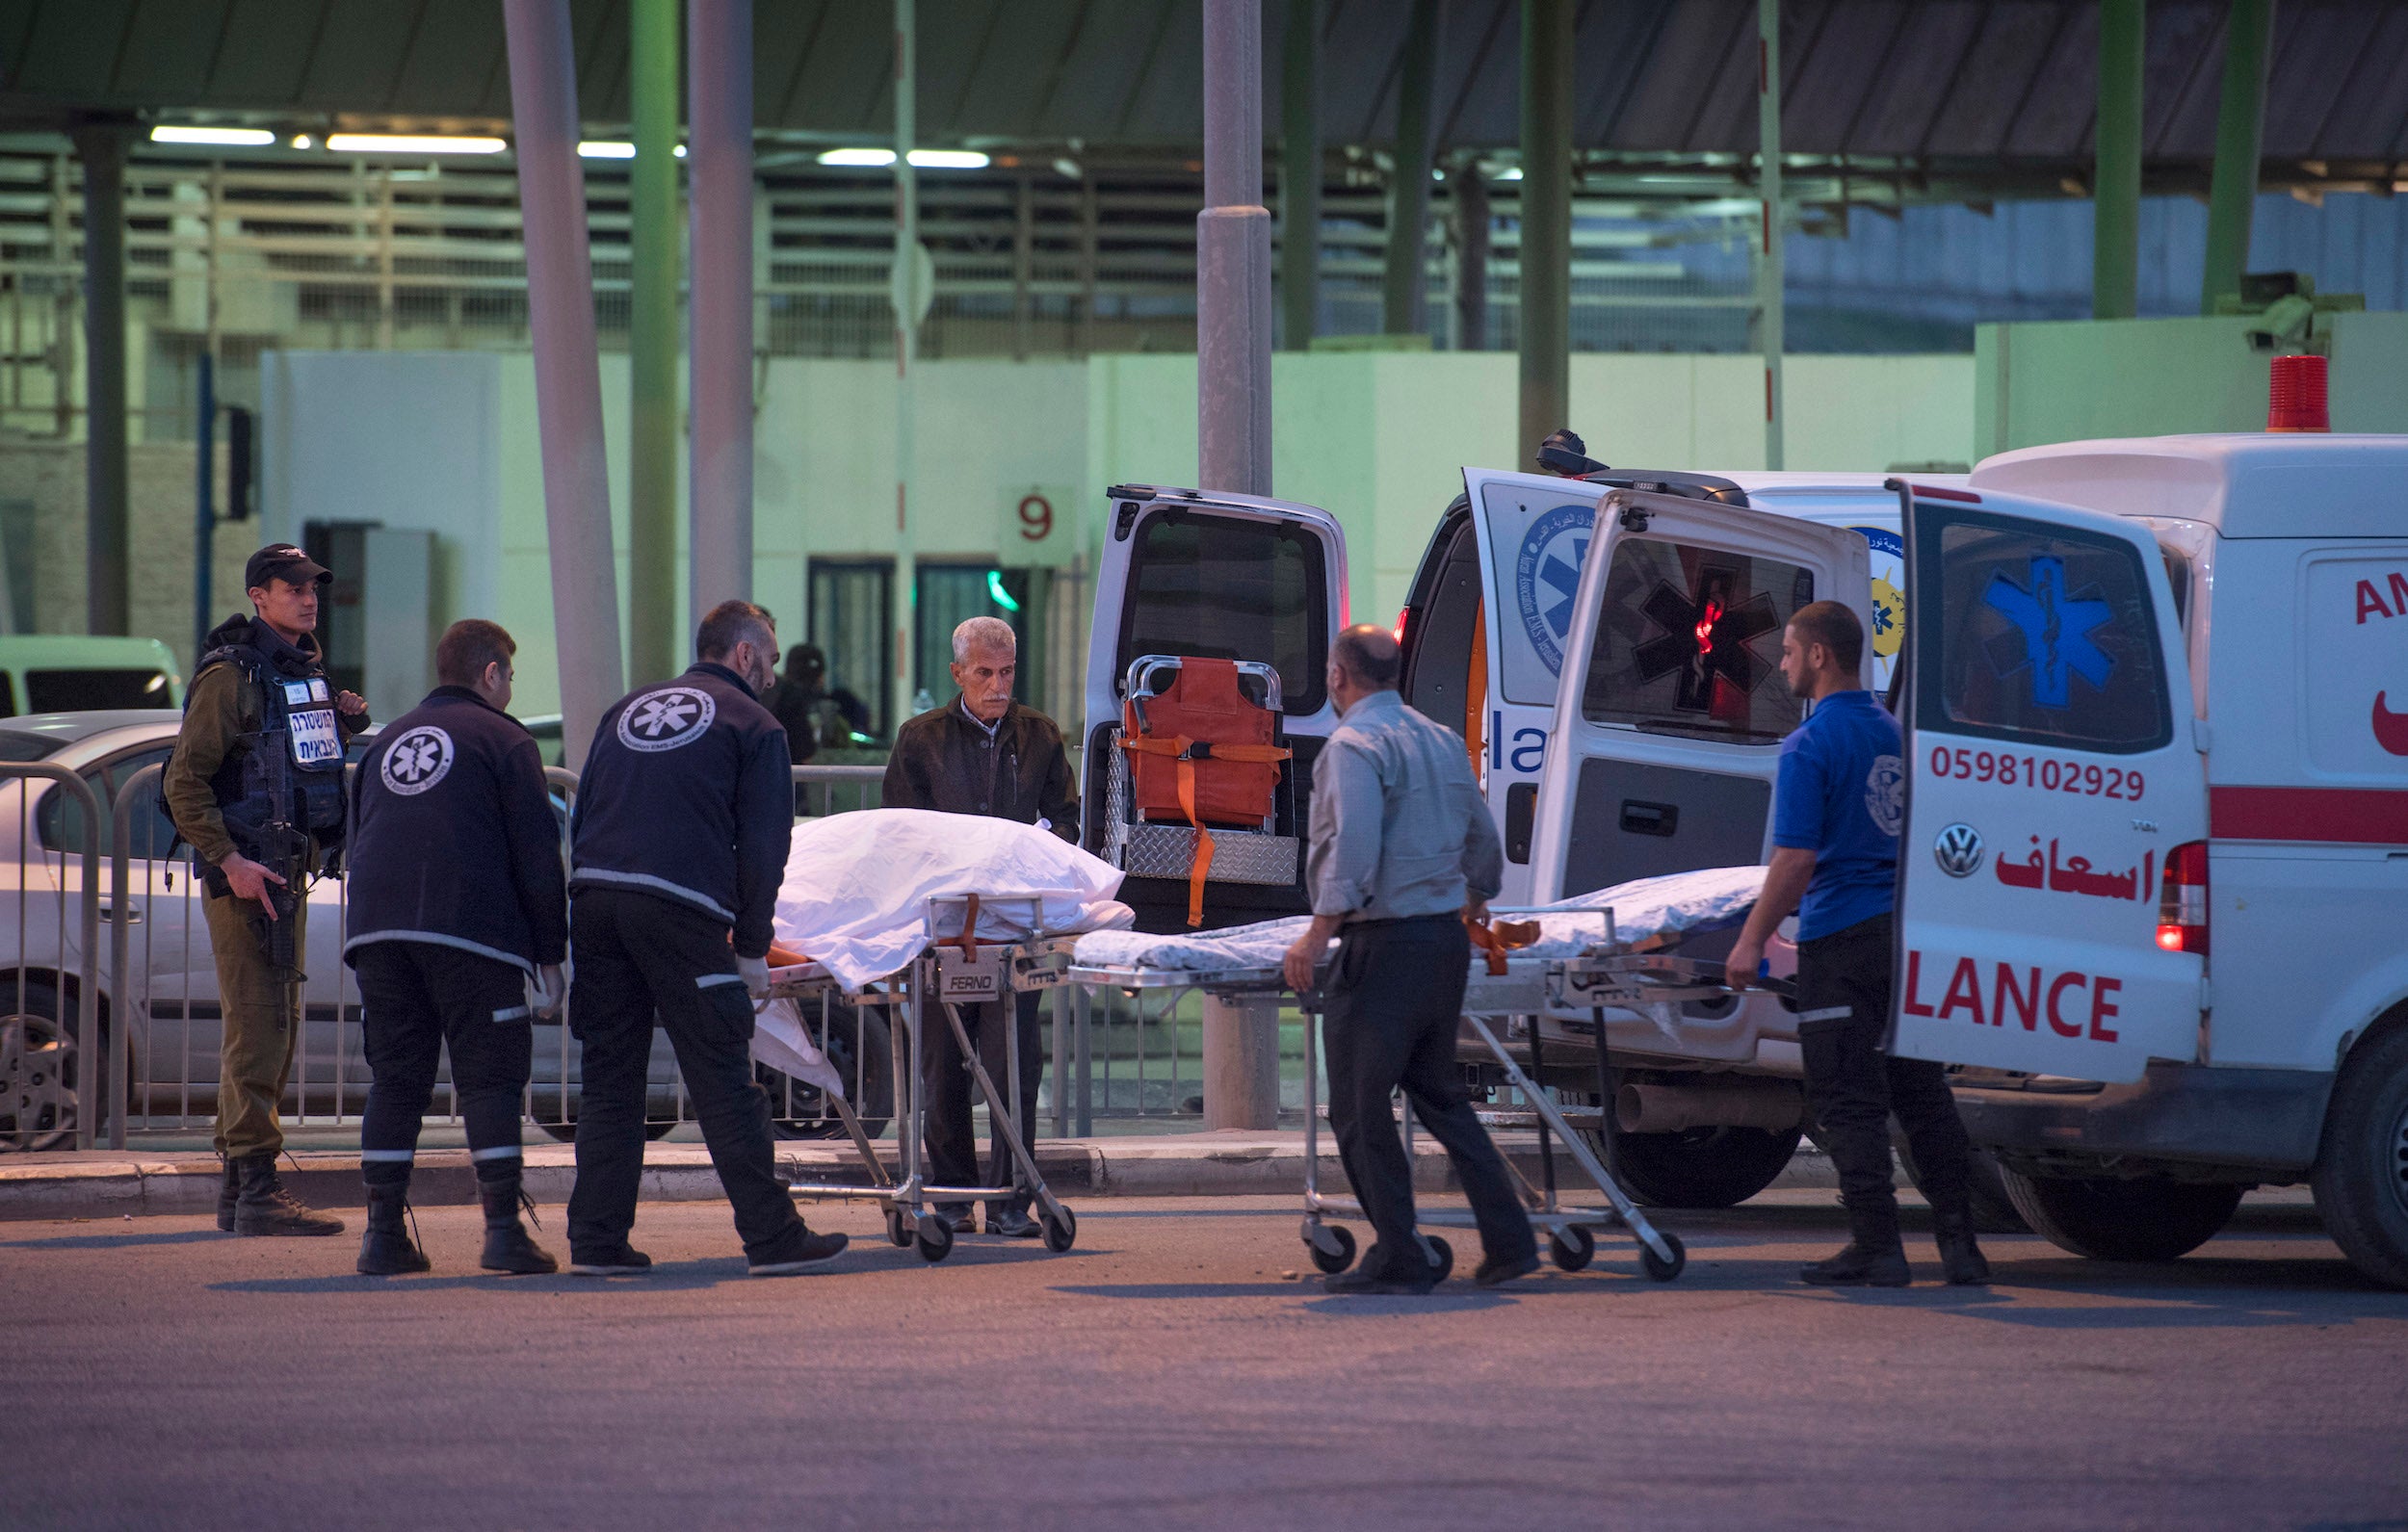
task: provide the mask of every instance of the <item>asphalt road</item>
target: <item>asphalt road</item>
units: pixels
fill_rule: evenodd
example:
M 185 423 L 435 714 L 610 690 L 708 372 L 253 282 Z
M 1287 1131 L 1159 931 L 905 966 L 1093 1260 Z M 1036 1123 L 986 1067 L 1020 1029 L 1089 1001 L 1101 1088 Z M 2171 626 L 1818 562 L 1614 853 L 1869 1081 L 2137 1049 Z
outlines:
M 1693 1253 L 1678 1283 L 1647 1283 L 1618 1236 L 1584 1274 L 1547 1273 L 1494 1294 L 1457 1281 L 1428 1299 L 1325 1297 L 1304 1264 L 1290 1201 L 1088 1202 L 1073 1253 L 970 1238 L 940 1267 L 885 1245 L 869 1207 L 811 1208 L 856 1244 L 823 1275 L 747 1280 L 720 1204 L 647 1206 L 636 1237 L 662 1264 L 649 1280 L 501 1279 L 474 1275 L 474 1209 L 421 1214 L 433 1275 L 382 1282 L 348 1276 L 353 1240 L 234 1239 L 192 1219 L 0 1226 L 0 1526 L 637 1528 L 1475 1526 L 2408 1528 L 2408 1295 L 2371 1290 L 2350 1273 L 2299 1201 L 2252 1200 L 2230 1233 L 2183 1262 L 2147 1268 L 2079 1261 L 2027 1236 L 1989 1241 L 2001 1281 L 1987 1291 L 1940 1287 L 1927 1238 L 1913 1236 L 1921 1285 L 1903 1291 L 1842 1295 L 1798 1287 L 1790 1273 L 1841 1239 L 1830 1192 L 1781 1192 L 1729 1213 L 1669 1215 Z

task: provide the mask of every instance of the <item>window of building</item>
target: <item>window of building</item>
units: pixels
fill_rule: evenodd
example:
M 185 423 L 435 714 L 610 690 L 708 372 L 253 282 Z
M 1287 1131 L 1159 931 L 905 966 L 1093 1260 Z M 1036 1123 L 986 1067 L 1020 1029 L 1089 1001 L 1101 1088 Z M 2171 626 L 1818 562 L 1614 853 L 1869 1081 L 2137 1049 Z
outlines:
M 856 694 L 870 710 L 868 733 L 877 740 L 890 740 L 898 718 L 890 685 L 894 664 L 893 563 L 887 559 L 813 559 L 809 562 L 807 636 L 825 656 L 829 688 Z

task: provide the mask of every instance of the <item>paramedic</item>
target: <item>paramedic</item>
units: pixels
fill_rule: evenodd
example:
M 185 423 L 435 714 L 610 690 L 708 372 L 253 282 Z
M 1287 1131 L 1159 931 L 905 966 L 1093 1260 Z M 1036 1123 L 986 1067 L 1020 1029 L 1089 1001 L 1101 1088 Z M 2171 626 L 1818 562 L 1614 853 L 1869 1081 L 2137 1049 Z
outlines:
M 810 1233 L 776 1175 L 768 1098 L 753 1077 L 749 1046 L 756 1019 L 747 993 L 766 990 L 774 901 L 785 870 L 793 821 L 791 771 L 784 733 L 757 700 L 777 658 L 773 623 L 756 605 L 729 600 L 709 610 L 696 636 L 698 662 L 671 682 L 641 688 L 605 712 L 596 732 L 571 816 L 571 1028 L 583 1047 L 574 1185 L 567 1213 L 572 1274 L 597 1276 L 642 1272 L 651 1260 L 628 1245 L 642 1170 L 645 1104 L 655 1018 L 668 1036 L 754 1276 L 784 1276 L 831 1259 L 847 1245 L 844 1234 Z
M 429 1270 L 404 1220 L 421 1122 L 447 1047 L 484 1218 L 484 1270 L 524 1274 L 553 1273 L 558 1261 L 533 1242 L 521 1223 L 521 1103 L 532 1070 L 533 1012 L 526 986 L 536 980 L 544 1014 L 558 1011 L 568 929 L 559 831 L 537 740 L 506 712 L 512 694 L 514 641 L 501 626 L 479 618 L 452 624 L 435 647 L 438 685 L 416 709 L 387 727 L 358 766 L 350 854 L 347 961 L 355 969 L 364 1008 L 363 1040 L 373 1079 L 360 1131 L 369 1220 L 356 1270 L 367 1276 Z
M 1986 1283 L 1990 1270 L 1975 1240 L 1969 1199 L 1969 1143 L 1940 1063 L 1889 1056 L 1880 1050 L 1892 1004 L 1893 908 L 1904 790 L 1899 725 L 1861 685 L 1864 627 L 1850 609 L 1820 600 L 1799 609 L 1785 630 L 1781 664 L 1793 693 L 1813 704 L 1806 721 L 1783 742 L 1775 800 L 1772 859 L 1763 891 L 1726 965 L 1726 980 L 1737 990 L 1755 981 L 1767 938 L 1794 907 L 1798 914 L 1798 1026 L 1809 1101 L 1839 1176 L 1852 1239 L 1841 1252 L 1799 1272 L 1810 1285 L 1903 1286 L 1911 1281 L 1899 1233 L 1888 1124 L 1895 1112 L 1914 1155 L 1949 1284 Z
M 330 692 L 316 629 L 322 593 L 332 576 L 296 546 L 273 543 L 250 556 L 244 580 L 255 614 L 230 616 L 207 635 L 160 791 L 181 838 L 194 848 L 223 1017 L 214 1146 L 225 1161 L 217 1211 L 220 1230 L 253 1235 L 328 1235 L 342 1232 L 342 1220 L 308 1209 L 282 1186 L 275 1166 L 283 1139 L 277 1118 L 300 1033 L 301 971 L 271 961 L 269 936 L 281 936 L 305 960 L 306 882 L 341 845 L 345 744 L 370 722 L 365 702 L 353 692 Z M 290 921 L 289 936 L 274 931 L 275 921 Z
M 1346 1171 L 1378 1239 L 1355 1269 L 1325 1280 L 1332 1292 L 1420 1293 L 1435 1285 L 1416 1231 L 1411 1174 L 1391 1113 L 1391 1095 L 1400 1084 L 1414 1111 L 1447 1152 L 1476 1215 L 1485 1255 L 1474 1280 L 1492 1286 L 1537 1269 L 1535 1237 L 1504 1161 L 1472 1111 L 1455 1060 L 1455 1040 L 1470 954 L 1466 919 L 1479 920 L 1502 880 L 1502 852 L 1495 826 L 1471 773 L 1462 738 L 1404 705 L 1397 691 L 1402 658 L 1394 636 L 1374 625 L 1355 625 L 1333 640 L 1325 679 L 1341 720 L 1316 762 L 1307 870 L 1314 918 L 1285 957 L 1285 976 L 1293 989 L 1306 991 L 1332 936 L 1340 940 L 1324 988 L 1323 1031 L 1332 1125 Z
M 881 806 L 995 817 L 1036 825 L 1077 844 L 1079 813 L 1075 786 L 1060 732 L 1050 718 L 1013 700 L 1017 639 L 1009 624 L 981 615 L 961 622 L 953 632 L 951 674 L 960 693 L 953 703 L 913 717 L 899 730 L 883 781 Z M 934 1184 L 970 1185 L 978 1174 L 977 1146 L 971 1117 L 973 1082 L 950 1026 L 935 1026 L 924 1040 L 924 1086 L 929 1104 L 925 1139 Z M 1007 1095 L 1012 1090 L 1008 1055 L 1017 1042 L 1020 1137 L 1033 1150 L 1041 1062 L 1038 1025 L 1039 995 L 1032 991 L 1014 997 L 1008 1031 L 1002 1000 L 958 1008 L 988 1077 Z M 1024 1195 L 987 1206 L 987 1233 L 1030 1238 L 1041 1233 Z M 989 1185 L 1009 1183 L 1012 1166 L 1000 1127 L 991 1127 Z M 937 1209 L 958 1233 L 968 1229 L 973 1214 L 965 1204 Z

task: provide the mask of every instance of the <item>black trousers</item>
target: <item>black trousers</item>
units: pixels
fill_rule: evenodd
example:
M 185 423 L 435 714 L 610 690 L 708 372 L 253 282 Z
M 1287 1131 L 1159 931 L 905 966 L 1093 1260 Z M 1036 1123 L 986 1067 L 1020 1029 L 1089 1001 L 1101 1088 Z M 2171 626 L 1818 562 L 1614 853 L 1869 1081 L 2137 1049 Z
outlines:
M 683 903 L 632 891 L 583 889 L 571 900 L 571 944 L 576 966 L 569 1001 L 570 1028 L 583 1047 L 575 1146 L 577 1170 L 568 1217 L 572 1252 L 606 1252 L 625 1239 L 634 1223 L 645 1144 L 642 1127 L 654 1021 L 669 1035 L 716 1172 L 733 1207 L 735 1225 L 748 1255 L 767 1254 L 799 1218 L 775 1174 L 770 1103 L 753 1076 L 749 1049 L 754 1024 L 752 1002 L 737 974 L 727 924 Z
M 1456 1037 L 1470 950 L 1468 934 L 1456 915 L 1348 924 L 1325 993 L 1322 1027 L 1331 1126 L 1350 1183 L 1377 1235 L 1377 1251 L 1364 1256 L 1365 1270 L 1410 1281 L 1422 1270 L 1410 1167 L 1391 1109 L 1392 1093 L 1400 1085 L 1418 1120 L 1445 1149 L 1472 1206 L 1486 1255 L 1507 1259 L 1534 1252 L 1535 1235 L 1503 1158 L 1474 1114 L 1456 1057 Z
M 1961 1216 L 1968 1207 L 1970 1145 L 1940 1062 L 1893 1057 L 1881 1050 L 1892 1004 L 1893 917 L 1885 914 L 1798 946 L 1798 1026 L 1809 1102 L 1840 1179 L 1843 1200 L 1851 1211 L 1896 1220 L 1889 1119 L 1896 1114 L 1913 1153 L 1923 1191 L 1938 1220 Z
M 353 961 L 364 1005 L 363 1044 L 373 1079 L 361 1128 L 363 1179 L 371 1185 L 405 1183 L 409 1178 L 424 1114 L 431 1102 L 440 1057 L 446 1048 L 473 1162 L 481 1178 L 492 1180 L 520 1170 L 522 1102 L 531 1072 L 532 1016 L 524 970 L 495 958 L 430 942 L 374 942 L 358 948 Z
M 1001 1128 L 1002 1112 L 990 1112 L 990 1150 L 986 1181 L 981 1182 L 972 1109 L 978 1097 L 976 1080 L 966 1065 L 952 1027 L 938 1007 L 931 1006 L 922 1049 L 923 1083 L 927 1105 L 924 1133 L 930 1182 L 947 1185 L 1014 1185 L 1014 1168 Z M 1008 1097 L 1012 1088 L 1008 1052 L 1013 1031 L 1017 1033 L 1020 1111 L 1017 1120 L 1023 1142 L 1034 1152 L 1037 1097 L 1043 1063 L 1039 1050 L 1040 993 L 1025 992 L 1005 1000 L 957 1007 L 988 1077 Z M 990 1209 L 1028 1210 L 1032 1198 L 1022 1195 L 990 1204 Z

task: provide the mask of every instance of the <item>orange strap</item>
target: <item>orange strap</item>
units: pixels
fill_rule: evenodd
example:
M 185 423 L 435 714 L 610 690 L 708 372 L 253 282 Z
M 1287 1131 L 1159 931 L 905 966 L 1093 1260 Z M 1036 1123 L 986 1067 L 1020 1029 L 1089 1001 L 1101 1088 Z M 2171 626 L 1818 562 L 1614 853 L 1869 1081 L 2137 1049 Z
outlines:
M 965 895 L 966 907 L 961 929 L 956 938 L 943 939 L 938 945 L 957 945 L 966 960 L 976 961 L 978 954 L 978 942 L 975 931 L 980 906 L 980 896 L 976 892 Z
M 1189 753 L 1196 741 L 1183 735 L 1168 740 L 1122 737 L 1121 747 L 1134 752 L 1174 759 L 1180 807 L 1198 835 L 1197 849 L 1191 866 L 1188 925 L 1201 926 L 1204 888 L 1217 845 L 1210 830 L 1197 815 L 1194 765 L 1196 758 Z M 1288 760 L 1292 752 L 1288 748 L 1252 744 L 1208 745 L 1208 758 L 1250 764 L 1271 764 Z
M 1488 974 L 1492 976 L 1504 976 L 1508 971 L 1506 952 L 1534 946 L 1541 931 L 1537 922 L 1492 923 L 1473 921 L 1467 914 L 1464 923 L 1475 947 L 1484 952 Z

